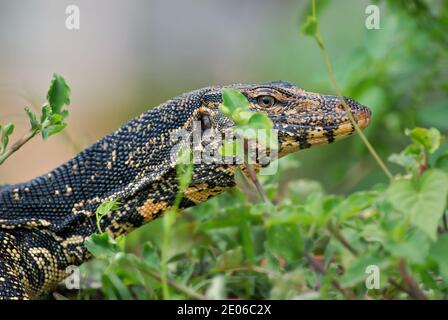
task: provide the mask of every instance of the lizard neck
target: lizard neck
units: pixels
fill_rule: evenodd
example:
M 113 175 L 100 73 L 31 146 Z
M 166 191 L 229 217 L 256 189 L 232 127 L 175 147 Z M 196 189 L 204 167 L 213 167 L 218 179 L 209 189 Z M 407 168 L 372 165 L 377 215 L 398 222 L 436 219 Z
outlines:
M 173 131 L 185 128 L 185 124 L 194 119 L 196 113 L 201 106 L 201 92 L 199 91 L 172 100 L 130 121 L 118 130 L 102 139 L 66 163 L 47 174 L 27 182 L 2 188 L 0 192 L 0 226 L 11 229 L 18 228 L 45 229 L 65 248 L 77 265 L 90 258 L 84 246 L 85 239 L 98 231 L 95 211 L 106 200 L 118 200 L 121 204 L 119 210 L 110 213 L 101 219 L 100 227 L 115 236 L 125 234 L 156 218 L 172 206 L 177 193 L 177 180 L 175 167 L 171 161 L 170 156 L 173 146 L 178 142 L 170 140 Z M 193 176 L 191 186 L 185 194 L 181 207 L 187 207 L 202 202 L 234 185 L 232 174 L 223 170 L 210 171 L 209 167 L 206 172 L 216 172 L 206 177 L 211 181 L 221 181 L 219 186 L 205 183 L 200 173 L 201 165 L 198 165 L 198 174 Z

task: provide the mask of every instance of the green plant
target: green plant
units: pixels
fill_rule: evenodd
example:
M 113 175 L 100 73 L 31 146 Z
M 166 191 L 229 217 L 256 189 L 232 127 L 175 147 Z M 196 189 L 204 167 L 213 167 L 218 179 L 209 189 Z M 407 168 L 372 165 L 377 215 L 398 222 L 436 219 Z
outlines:
M 28 108 L 24 108 L 29 118 L 31 127 L 29 131 L 16 142 L 12 146 L 8 146 L 9 140 L 9 136 L 14 132 L 14 125 L 10 123 L 4 126 L 0 126 L 0 165 L 15 152 L 21 148 L 27 142 L 40 133 L 45 141 L 50 136 L 62 131 L 67 125 L 64 120 L 68 115 L 68 111 L 63 109 L 64 105 L 70 105 L 70 88 L 63 77 L 57 74 L 54 74 L 47 94 L 47 101 L 42 107 L 40 119 L 38 119 L 35 113 Z

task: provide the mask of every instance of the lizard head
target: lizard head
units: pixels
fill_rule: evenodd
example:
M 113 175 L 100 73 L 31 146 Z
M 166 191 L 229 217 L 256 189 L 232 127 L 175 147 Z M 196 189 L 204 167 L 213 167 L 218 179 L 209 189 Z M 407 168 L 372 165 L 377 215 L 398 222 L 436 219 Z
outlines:
M 297 150 L 333 142 L 353 134 L 355 129 L 347 113 L 341 100 L 338 96 L 308 92 L 289 82 L 278 81 L 258 84 L 237 84 L 228 87 L 238 90 L 248 98 L 250 111 L 258 111 L 264 113 L 271 119 L 278 134 L 279 148 L 279 156 L 281 157 Z M 355 121 L 361 129 L 367 128 L 372 114 L 368 108 L 348 97 L 343 97 L 344 101 L 349 108 Z

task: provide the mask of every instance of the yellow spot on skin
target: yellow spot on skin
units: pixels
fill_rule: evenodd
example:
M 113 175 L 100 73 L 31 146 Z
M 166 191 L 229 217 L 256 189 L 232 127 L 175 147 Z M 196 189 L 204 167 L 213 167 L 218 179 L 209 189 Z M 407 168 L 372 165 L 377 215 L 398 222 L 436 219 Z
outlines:
M 84 242 L 84 238 L 81 236 L 75 236 L 77 235 L 70 237 L 66 239 L 62 242 L 62 244 L 64 247 L 70 244 L 83 244 Z
M 73 189 L 68 185 L 66 185 L 66 195 L 70 195 L 72 193 Z
M 205 184 L 200 184 L 193 186 L 188 187 L 184 193 L 184 197 L 195 203 L 200 203 L 205 201 L 211 197 L 219 194 L 225 191 L 226 189 L 222 187 L 216 186 L 215 188 L 211 189 L 208 185 L 204 183 Z
M 164 201 L 156 202 L 155 203 L 153 199 L 148 199 L 141 207 L 137 208 L 138 213 L 143 216 L 145 221 L 149 221 L 153 220 L 156 214 L 158 213 L 162 210 L 166 210 L 168 207 L 168 203 Z
M 339 139 L 344 137 L 348 135 L 352 130 L 352 127 L 350 123 L 346 123 L 348 124 L 343 124 L 338 127 L 334 132 L 335 139 Z
M 22 199 L 18 193 L 13 193 L 13 197 L 15 201 L 16 200 L 17 201 Z
M 47 222 L 49 221 L 43 219 L 39 219 L 39 221 L 38 219 L 39 225 L 47 227 L 50 226 L 50 222 Z

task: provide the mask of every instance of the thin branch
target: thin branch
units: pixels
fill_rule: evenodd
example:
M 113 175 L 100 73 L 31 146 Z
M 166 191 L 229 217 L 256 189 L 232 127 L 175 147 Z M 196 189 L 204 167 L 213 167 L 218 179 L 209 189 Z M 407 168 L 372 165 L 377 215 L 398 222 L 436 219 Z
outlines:
M 254 185 L 260 197 L 264 202 L 269 203 L 270 201 L 266 193 L 257 176 L 256 175 L 255 171 L 251 165 L 247 163 L 245 165 L 250 179 Z
M 356 122 L 350 109 L 343 98 L 342 91 L 338 85 L 336 79 L 335 75 L 330 59 L 329 54 L 326 48 L 319 30 L 318 24 L 314 36 L 322 52 L 327 71 L 329 75 L 331 81 L 351 122 L 372 156 L 390 180 L 394 179 L 391 173 L 368 140 Z M 316 8 L 316 4 L 315 0 L 313 0 L 312 5 L 312 9 L 313 17 L 317 20 Z
M 305 256 L 308 260 L 312 268 L 325 277 L 326 273 L 324 266 L 318 261 L 312 257 L 309 253 L 305 252 Z M 336 279 L 332 278 L 331 281 L 332 285 L 339 291 L 348 299 L 352 299 L 354 298 L 353 294 L 349 291 L 343 288 L 340 284 Z
M 348 250 L 355 256 L 359 255 L 358 254 L 357 250 L 350 245 L 350 244 L 341 233 L 339 229 L 335 227 L 330 223 L 327 228 L 338 241 Z
M 250 179 L 254 185 L 262 201 L 267 202 L 265 203 L 270 203 L 270 201 L 266 193 L 257 176 L 255 171 L 252 166 L 247 162 L 249 161 L 245 161 L 244 165 L 245 165 L 248 175 Z M 245 137 L 244 142 L 244 153 L 245 157 L 248 156 L 248 141 Z
M 419 286 L 408 272 L 405 260 L 401 258 L 399 264 L 399 271 L 403 280 L 405 286 L 408 290 L 410 295 L 413 299 L 422 300 L 426 300 L 428 299 L 424 292 L 423 292 Z
M 4 163 L 12 154 L 16 152 L 25 144 L 35 136 L 39 131 L 40 130 L 31 130 L 28 132 L 12 145 L 6 149 L 4 153 L 0 156 L 0 165 Z
M 401 291 L 411 296 L 412 294 L 409 290 L 397 282 L 395 279 L 391 278 L 387 281 L 393 286 L 400 291 Z

